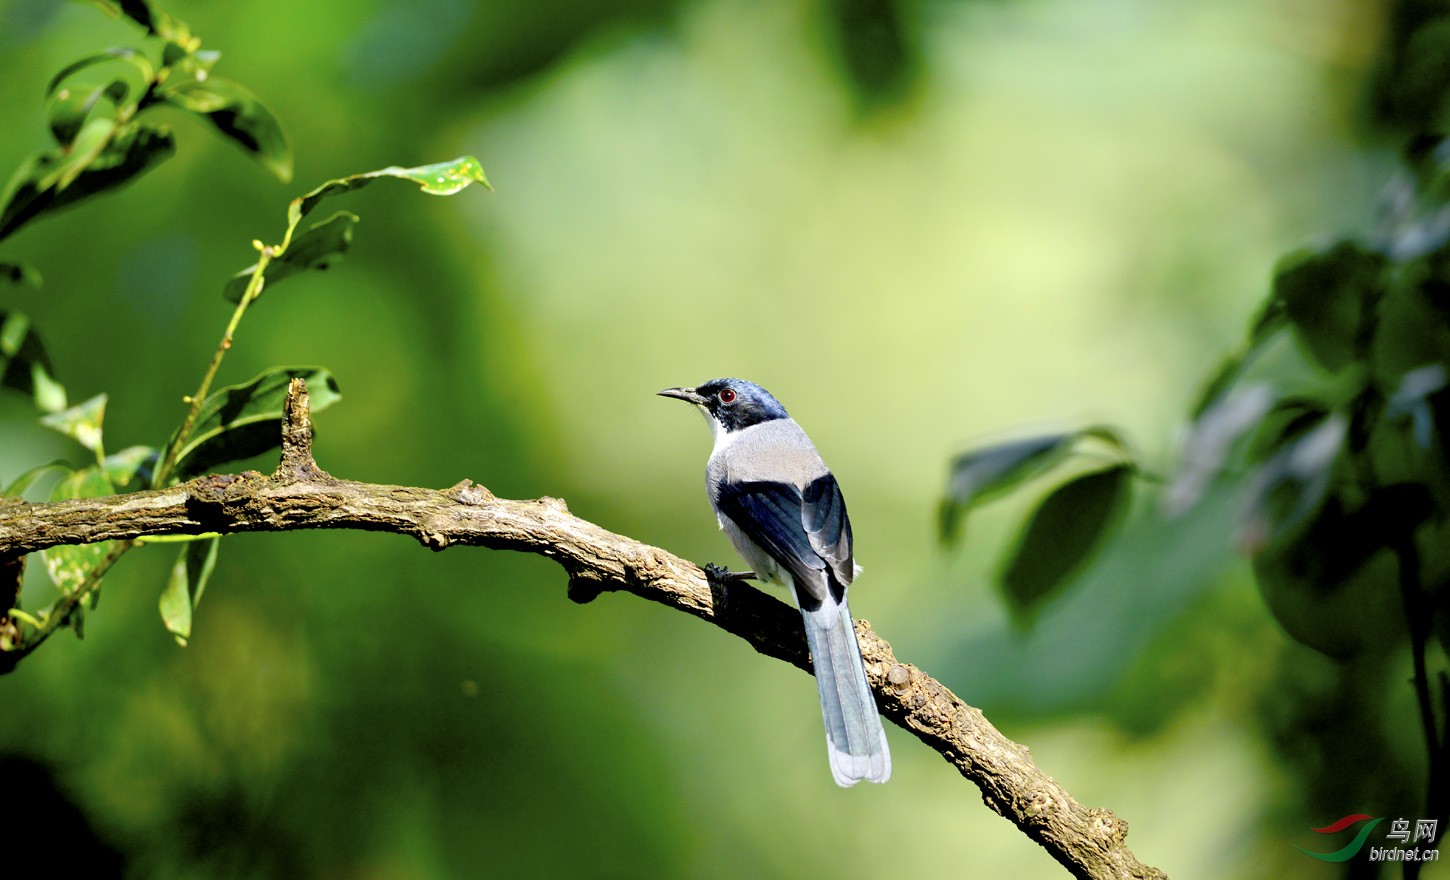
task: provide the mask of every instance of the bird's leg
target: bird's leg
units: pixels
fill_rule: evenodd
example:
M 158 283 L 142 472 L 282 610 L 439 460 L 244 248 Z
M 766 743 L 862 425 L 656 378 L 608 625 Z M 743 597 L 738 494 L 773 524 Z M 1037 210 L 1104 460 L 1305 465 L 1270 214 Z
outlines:
M 718 566 L 708 561 L 704 566 L 708 580 L 723 585 L 732 581 L 755 580 L 757 576 L 754 571 L 731 572 L 726 566 Z
M 741 581 L 757 579 L 754 571 L 731 572 L 728 567 L 718 566 L 711 562 L 707 562 L 704 567 L 711 590 L 712 601 L 717 610 L 723 611 L 728 601 L 728 583 L 735 581 Z

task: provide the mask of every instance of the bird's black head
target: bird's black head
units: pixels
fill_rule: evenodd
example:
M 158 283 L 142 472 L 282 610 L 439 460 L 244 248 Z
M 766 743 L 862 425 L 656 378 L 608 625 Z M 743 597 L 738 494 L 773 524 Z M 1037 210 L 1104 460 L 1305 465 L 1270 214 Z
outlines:
M 735 378 L 722 378 L 708 381 L 694 388 L 670 388 L 662 390 L 659 395 L 680 399 L 701 406 L 726 434 L 760 423 L 789 417 L 783 406 L 768 391 L 753 383 Z

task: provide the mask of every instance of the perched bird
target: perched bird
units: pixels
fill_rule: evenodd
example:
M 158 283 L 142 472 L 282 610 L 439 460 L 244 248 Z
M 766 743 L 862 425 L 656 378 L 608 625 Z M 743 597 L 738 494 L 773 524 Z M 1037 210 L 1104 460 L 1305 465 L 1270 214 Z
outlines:
M 786 586 L 800 609 L 817 679 L 832 771 L 837 784 L 848 787 L 863 779 L 881 784 L 890 777 L 890 758 L 885 735 L 867 679 L 845 594 L 857 571 L 853 558 L 851 528 L 841 490 L 807 435 L 772 395 L 754 383 L 734 378 L 714 379 L 694 388 L 668 388 L 657 393 L 695 404 L 710 422 L 715 444 L 707 465 L 707 495 L 722 529 L 754 572 L 731 573 L 708 565 L 712 579 L 757 578 Z

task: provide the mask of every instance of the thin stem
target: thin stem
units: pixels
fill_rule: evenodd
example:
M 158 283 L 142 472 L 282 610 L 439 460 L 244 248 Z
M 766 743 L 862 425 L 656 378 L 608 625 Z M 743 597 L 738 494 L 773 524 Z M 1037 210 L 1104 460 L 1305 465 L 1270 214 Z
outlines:
M 232 315 L 195 393 L 190 396 L 188 412 L 180 428 L 154 473 L 152 487 L 163 487 L 177 464 L 180 452 L 189 440 L 194 429 L 202 407 L 225 355 L 232 345 L 234 335 L 245 312 L 260 293 L 263 285 L 265 271 L 271 260 L 280 250 L 256 241 L 255 245 L 260 253 L 259 259 L 250 277 L 246 288 Z
M 29 621 L 36 625 L 36 631 L 34 635 L 25 639 L 23 644 L 12 652 L 15 663 L 28 655 L 47 639 L 58 629 L 68 623 L 80 604 L 98 589 L 103 578 L 110 569 L 136 542 L 125 540 L 117 543 L 89 573 L 76 589 L 67 593 L 38 621 L 31 617 Z

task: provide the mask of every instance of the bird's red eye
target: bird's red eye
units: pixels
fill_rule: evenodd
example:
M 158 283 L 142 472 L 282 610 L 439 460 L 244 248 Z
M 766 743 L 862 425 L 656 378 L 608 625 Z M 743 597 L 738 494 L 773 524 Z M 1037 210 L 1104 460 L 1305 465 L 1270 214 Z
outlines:
M 735 390 L 728 388 L 724 388 L 718 392 L 718 398 L 722 404 L 731 404 L 737 397 Z

